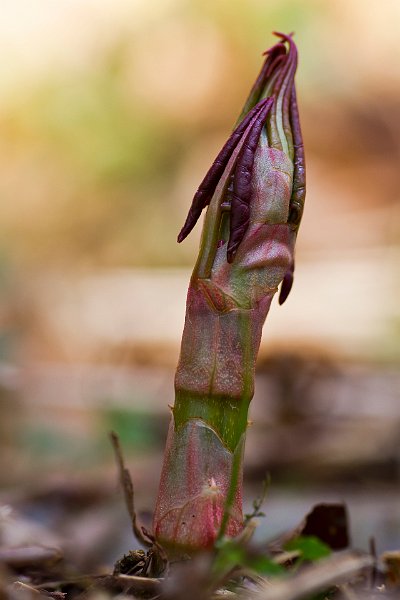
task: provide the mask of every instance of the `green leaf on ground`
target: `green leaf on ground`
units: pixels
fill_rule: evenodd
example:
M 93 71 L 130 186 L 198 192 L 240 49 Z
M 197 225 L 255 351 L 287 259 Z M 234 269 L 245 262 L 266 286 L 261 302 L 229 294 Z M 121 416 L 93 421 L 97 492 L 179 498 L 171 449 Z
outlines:
M 256 553 L 248 548 L 244 545 L 231 540 L 223 540 L 217 544 L 218 552 L 214 564 L 214 568 L 217 573 L 225 573 L 230 571 L 236 567 L 247 568 L 260 575 L 278 576 L 285 573 L 284 567 L 276 563 L 270 558 L 264 554 Z
M 299 536 L 285 544 L 285 551 L 300 551 L 301 559 L 305 560 L 314 561 L 327 557 L 331 554 L 331 550 L 328 545 L 323 542 L 316 536 Z

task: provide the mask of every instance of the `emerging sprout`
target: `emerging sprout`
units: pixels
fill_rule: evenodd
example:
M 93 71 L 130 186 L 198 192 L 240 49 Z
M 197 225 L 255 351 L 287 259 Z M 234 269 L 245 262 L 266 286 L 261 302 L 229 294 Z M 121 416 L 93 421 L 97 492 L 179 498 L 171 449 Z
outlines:
M 208 207 L 204 223 L 199 256 L 192 275 L 188 292 L 185 324 L 175 382 L 176 400 L 172 416 L 154 521 L 155 537 L 174 552 L 191 551 L 211 546 L 220 534 L 235 535 L 243 528 L 242 499 L 242 460 L 249 404 L 254 394 L 254 371 L 263 325 L 274 294 L 282 282 L 279 303 L 285 302 L 293 283 L 295 241 L 303 210 L 305 193 L 305 167 L 294 80 L 297 64 L 297 50 L 291 35 L 278 34 L 280 41 L 266 52 L 265 62 L 245 104 L 237 125 L 198 188 L 178 240 L 183 241 L 195 225 L 204 208 Z

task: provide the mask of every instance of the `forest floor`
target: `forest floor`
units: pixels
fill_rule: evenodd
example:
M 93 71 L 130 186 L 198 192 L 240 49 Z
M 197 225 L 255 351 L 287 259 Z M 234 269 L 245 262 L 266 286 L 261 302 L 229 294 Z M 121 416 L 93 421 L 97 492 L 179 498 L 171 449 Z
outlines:
M 265 483 L 262 495 L 253 501 L 243 532 L 236 540 L 224 539 L 211 550 L 178 560 L 169 560 L 166 551 L 150 536 L 151 516 L 147 511 L 136 514 L 132 486 L 123 462 L 122 454 L 117 455 L 126 507 L 132 525 L 127 550 L 112 563 L 106 549 L 121 547 L 116 541 L 121 529 L 121 514 L 126 526 L 129 522 L 126 513 L 122 515 L 121 503 L 111 486 L 85 482 L 67 481 L 47 489 L 11 496 L 6 494 L 0 500 L 0 600 L 25 600 L 51 598 L 58 600 L 105 600 L 109 598 L 163 600 L 208 600 L 226 597 L 239 600 L 360 600 L 396 599 L 400 598 L 400 550 L 377 551 L 378 544 L 372 535 L 363 551 L 352 547 L 349 510 L 344 502 L 322 502 L 315 504 L 298 524 L 269 539 L 266 534 L 263 509 L 270 519 L 268 507 L 271 484 Z M 281 509 L 285 510 L 285 494 L 280 495 Z M 357 511 L 357 502 L 351 509 Z

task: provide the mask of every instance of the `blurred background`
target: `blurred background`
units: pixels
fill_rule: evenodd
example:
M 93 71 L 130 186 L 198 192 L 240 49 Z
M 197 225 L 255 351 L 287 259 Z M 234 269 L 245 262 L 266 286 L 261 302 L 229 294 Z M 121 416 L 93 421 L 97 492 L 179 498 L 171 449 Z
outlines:
M 0 542 L 14 544 L 37 540 L 63 545 L 88 567 L 100 558 L 107 563 L 134 545 L 116 482 L 116 471 L 107 434 L 111 428 L 119 433 L 136 486 L 137 505 L 144 517 L 153 509 L 173 392 L 173 380 L 184 316 L 186 289 L 197 251 L 200 227 L 180 246 L 175 241 L 196 187 L 228 135 L 262 63 L 261 53 L 275 42 L 272 31 L 294 32 L 300 55 L 297 83 L 307 161 L 308 192 L 298 243 L 295 285 L 285 306 L 273 305 L 264 330 L 246 454 L 246 502 L 251 504 L 267 471 L 273 477 L 260 536 L 266 537 L 297 523 L 314 502 L 344 500 L 349 505 L 354 544 L 364 548 L 375 535 L 379 550 L 400 547 L 400 273 L 399 161 L 400 157 L 400 3 L 396 0 L 246 0 L 2 0 L 0 31 L 0 503 Z

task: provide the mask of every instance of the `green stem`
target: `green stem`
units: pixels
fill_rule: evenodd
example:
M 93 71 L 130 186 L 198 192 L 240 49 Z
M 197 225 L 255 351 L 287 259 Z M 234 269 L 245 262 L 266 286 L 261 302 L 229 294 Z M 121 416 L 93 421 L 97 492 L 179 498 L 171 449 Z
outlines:
M 216 306 L 221 300 L 210 281 L 192 281 L 188 295 L 187 310 L 180 357 L 175 381 L 176 397 L 154 521 L 156 537 L 163 543 L 176 551 L 189 551 L 213 545 L 220 531 L 235 536 L 243 527 L 242 504 L 242 462 L 249 404 L 253 395 L 255 362 L 261 336 L 261 328 L 271 300 L 259 304 L 256 309 L 234 309 L 222 311 Z
M 233 149 L 225 145 L 200 186 L 192 205 L 192 216 L 208 204 L 198 258 L 190 282 L 180 357 L 175 380 L 176 399 L 168 437 L 154 521 L 155 538 L 178 553 L 211 547 L 219 535 L 237 535 L 243 527 L 242 502 L 242 467 L 248 408 L 253 395 L 255 364 L 261 338 L 262 327 L 274 294 L 283 280 L 284 299 L 289 292 L 293 276 L 294 246 L 304 200 L 304 160 L 293 81 L 297 63 L 297 50 L 290 35 L 277 34 L 281 41 L 271 49 L 244 108 L 243 117 L 263 96 L 272 96 L 274 101 L 262 132 L 256 117 L 250 121 Z M 234 257 L 228 252 L 232 231 L 241 239 Z M 297 183 L 293 200 L 293 173 Z
M 233 402 L 229 397 L 219 396 L 212 396 L 183 392 L 176 390 L 175 403 L 173 410 L 175 426 L 177 430 L 190 419 L 198 419 L 203 421 L 213 428 L 220 438 L 225 447 L 233 453 L 245 431 L 246 431 L 249 399 L 244 398 L 237 402 Z

